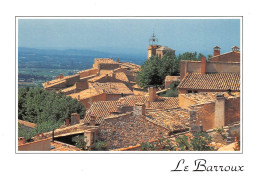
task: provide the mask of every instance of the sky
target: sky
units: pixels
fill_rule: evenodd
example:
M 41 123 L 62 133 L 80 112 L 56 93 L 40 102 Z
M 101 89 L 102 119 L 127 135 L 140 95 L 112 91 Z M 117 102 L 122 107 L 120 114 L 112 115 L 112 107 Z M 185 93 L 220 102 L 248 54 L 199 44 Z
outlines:
M 171 19 L 167 18 L 159 19 L 143 19 L 139 18 L 135 19 L 117 19 L 112 19 L 18 19 L 18 47 L 23 47 L 45 49 L 87 49 L 107 52 L 130 53 L 138 54 L 147 53 L 147 49 L 149 44 L 149 40 L 154 32 L 158 40 L 158 44 L 169 47 L 176 50 L 176 54 L 186 52 L 200 52 L 206 55 L 210 53 L 213 54 L 213 47 L 217 46 L 221 47 L 221 53 L 229 52 L 234 45 L 240 47 L 240 19 Z

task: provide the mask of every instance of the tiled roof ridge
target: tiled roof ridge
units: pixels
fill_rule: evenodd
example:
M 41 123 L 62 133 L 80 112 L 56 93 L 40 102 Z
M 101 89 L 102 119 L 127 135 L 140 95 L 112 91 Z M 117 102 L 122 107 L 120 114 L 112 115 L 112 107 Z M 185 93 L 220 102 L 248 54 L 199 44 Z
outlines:
M 213 56 L 210 58 L 209 59 L 217 57 L 231 53 L 240 53 L 240 51 L 232 51 L 228 52 L 214 56 Z

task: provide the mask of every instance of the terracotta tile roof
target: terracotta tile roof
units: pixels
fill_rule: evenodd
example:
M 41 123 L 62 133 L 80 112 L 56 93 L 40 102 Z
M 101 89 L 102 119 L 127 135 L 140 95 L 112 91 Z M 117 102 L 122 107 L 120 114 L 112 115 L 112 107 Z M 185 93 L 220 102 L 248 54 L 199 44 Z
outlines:
M 110 74 L 114 71 L 112 70 L 100 70 L 100 75 L 104 75 L 105 76 L 106 74 Z
M 158 99 L 153 102 L 150 103 L 150 108 L 155 109 L 162 109 L 177 108 L 179 105 L 178 97 L 159 97 Z
M 157 97 L 156 101 L 150 102 L 150 107 L 148 108 L 157 109 L 162 109 L 177 108 L 179 106 L 178 97 Z M 142 96 L 132 95 L 130 96 L 124 97 L 119 99 L 119 101 L 123 104 L 130 106 L 134 106 L 137 103 L 142 103 L 146 104 L 149 100 L 149 97 L 145 95 L 146 96 Z
M 217 90 L 215 91 L 221 90 L 225 90 L 232 89 L 230 90 L 240 91 L 240 73 L 220 73 L 210 74 L 192 73 L 188 73 L 180 83 L 178 87 L 178 88 L 191 89 L 211 90 Z
M 187 129 L 189 125 L 189 111 L 184 109 L 176 108 L 178 109 L 159 110 L 147 110 L 146 113 L 146 119 L 152 122 L 169 130 L 172 131 Z
M 88 82 L 95 82 L 100 80 L 106 77 L 107 76 L 112 77 L 113 71 L 109 70 L 101 70 L 100 73 L 100 75 L 92 78 L 88 80 L 90 81 Z M 128 82 L 129 80 L 125 73 L 123 72 L 116 72 L 115 75 L 115 79 L 122 80 L 120 81 Z
M 74 74 L 76 75 L 66 76 L 62 77 L 64 78 L 58 79 L 57 79 L 43 83 L 44 88 L 48 87 L 52 87 L 52 86 L 66 82 L 66 79 L 69 79 L 80 75 L 78 74 Z
M 35 128 L 36 126 L 36 124 L 35 123 L 27 122 L 29 121 L 18 120 L 18 124 L 32 128 Z
M 127 94 L 133 94 L 133 92 L 123 83 L 118 83 L 112 82 L 106 83 L 102 83 L 94 82 L 96 83 L 92 83 L 92 87 L 98 91 L 101 91 L 107 94 L 122 94 L 120 93 Z
M 68 92 L 76 89 L 76 84 L 73 85 L 73 86 L 66 88 L 62 89 L 61 92 Z
M 75 98 L 81 100 L 89 98 L 93 96 L 95 96 L 103 93 L 101 92 L 100 92 L 95 89 L 89 88 L 91 89 L 88 89 L 81 91 L 77 93 L 70 94 L 67 96 L 72 96 L 70 97 Z
M 51 150 L 49 151 L 82 151 L 82 150 L 72 145 L 67 144 L 57 141 L 53 141 L 55 142 L 51 142 Z
M 130 68 L 132 70 L 140 70 L 141 68 L 141 66 L 133 63 L 125 62 L 120 62 L 121 66 L 125 68 Z
M 107 76 L 105 75 L 107 74 L 100 74 L 102 75 L 96 76 L 88 80 L 90 82 L 95 82 Z
M 95 63 L 107 63 L 112 64 L 116 64 L 118 63 L 111 58 L 95 58 L 94 62 L 95 60 Z
M 224 97 L 227 98 L 235 98 L 240 97 L 240 93 L 238 92 L 233 92 L 230 94 L 229 94 L 225 92 L 224 93 L 222 92 L 203 92 L 199 93 L 195 93 L 181 94 L 178 96 L 183 96 L 194 102 L 196 104 L 202 104 L 210 102 L 215 102 L 216 98 L 216 97 L 219 93 L 224 94 Z
M 115 78 L 125 82 L 129 82 L 129 80 L 125 73 L 123 72 L 119 72 L 115 73 Z
M 106 117 L 110 116 L 111 111 L 112 112 L 116 112 L 117 110 L 117 106 L 121 104 L 120 102 L 116 101 L 97 101 L 99 102 L 94 102 L 86 113 L 84 120 L 84 121 L 89 122 L 90 118 L 90 116 L 95 116 L 96 118 L 96 124 L 100 124 L 103 120 Z

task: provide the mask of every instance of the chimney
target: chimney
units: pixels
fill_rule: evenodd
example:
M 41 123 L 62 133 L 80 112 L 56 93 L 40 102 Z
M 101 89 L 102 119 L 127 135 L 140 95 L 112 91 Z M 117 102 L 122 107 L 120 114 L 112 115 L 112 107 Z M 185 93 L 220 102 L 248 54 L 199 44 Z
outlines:
M 92 115 L 91 114 L 90 119 L 89 125 L 91 126 L 95 126 L 95 121 L 96 117 Z
M 215 117 L 214 128 L 220 128 L 224 126 L 225 124 L 225 100 L 224 93 L 219 93 L 216 95 L 215 110 Z
M 145 104 L 142 103 L 138 104 L 139 103 L 135 104 L 133 113 L 135 113 L 133 114 L 137 116 L 140 115 L 145 115 Z
M 72 113 L 71 116 L 71 125 L 74 125 L 79 123 L 80 122 L 80 118 L 79 114 L 76 113 Z
M 221 48 L 217 46 L 213 48 L 214 52 L 214 56 L 216 56 L 220 55 L 220 50 Z
M 67 126 L 71 125 L 70 124 L 70 120 L 68 119 L 66 119 L 65 124 Z
M 156 87 L 151 86 L 151 87 L 148 88 L 149 100 L 151 102 L 155 101 L 156 97 L 157 99 L 156 91 Z
M 201 74 L 205 74 L 206 72 L 206 57 L 202 57 L 201 60 Z
M 112 73 L 112 78 L 115 78 L 116 74 L 113 70 Z
M 117 58 L 117 62 L 119 62 L 119 58 Z
M 24 144 L 25 144 L 25 138 L 23 137 L 18 137 L 18 146 Z
M 234 46 L 233 48 L 232 46 L 232 51 L 235 52 L 239 52 L 240 50 L 239 51 L 240 48 L 236 46 Z

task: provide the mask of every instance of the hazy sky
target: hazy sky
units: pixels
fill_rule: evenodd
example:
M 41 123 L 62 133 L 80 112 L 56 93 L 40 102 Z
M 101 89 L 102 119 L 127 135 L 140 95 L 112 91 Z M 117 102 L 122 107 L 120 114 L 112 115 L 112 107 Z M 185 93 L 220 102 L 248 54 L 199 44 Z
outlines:
M 68 48 L 79 49 L 88 49 L 104 51 L 109 51 L 121 53 L 129 52 L 140 53 L 144 52 L 147 53 L 147 48 L 149 44 L 149 39 L 154 32 L 158 39 L 158 44 L 166 46 L 175 49 L 177 54 L 181 52 L 189 51 L 206 52 L 212 53 L 213 47 L 217 45 L 221 47 L 221 54 L 232 50 L 230 48 L 236 45 L 240 47 L 240 19 L 18 19 L 18 47 L 43 48 L 58 48 L 64 49 Z

